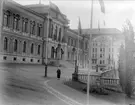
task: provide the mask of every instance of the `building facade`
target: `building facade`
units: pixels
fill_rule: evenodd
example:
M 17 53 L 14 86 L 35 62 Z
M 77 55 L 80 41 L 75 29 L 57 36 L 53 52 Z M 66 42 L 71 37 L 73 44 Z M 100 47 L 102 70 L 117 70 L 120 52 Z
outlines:
M 75 30 L 68 29 L 67 32 L 66 36 L 67 34 L 67 60 L 71 62 L 75 63 L 75 60 L 79 61 L 78 62 L 78 66 L 82 68 L 87 68 L 88 66 L 88 37 L 83 35 L 79 35 Z
M 4 62 L 8 62 L 25 63 L 41 63 L 42 61 L 42 47 L 43 39 L 42 41 L 44 26 L 44 18 L 40 15 L 36 13 L 33 11 L 29 10 L 26 8 L 12 1 L 10 2 L 4 2 L 3 7 L 3 19 L 2 28 L 1 41 L 1 45 L 0 56 L 1 54 L 0 60 Z
M 88 45 L 90 33 L 92 33 L 92 49 L 91 47 L 92 69 L 94 70 L 97 68 L 102 71 L 113 68 L 114 62 L 114 39 L 118 39 L 115 37 L 122 33 L 118 30 L 114 29 L 94 29 L 91 31 L 88 29 L 82 29 L 82 33 L 79 35 L 77 31 L 77 30 L 70 29 L 68 25 L 69 21 L 66 16 L 62 13 L 56 5 L 52 3 L 50 5 L 38 4 L 23 6 L 13 1 L 9 1 L 3 4 L 3 22 L 2 26 L 1 45 L 0 56 L 1 54 L 0 60 L 3 62 L 29 63 L 42 64 L 46 63 L 45 62 L 46 56 L 48 60 L 48 62 L 53 61 L 61 60 L 64 61 L 68 61 L 73 64 L 75 64 L 75 60 L 77 60 L 77 64 L 82 68 L 88 68 L 88 57 L 89 53 L 88 49 L 89 45 Z

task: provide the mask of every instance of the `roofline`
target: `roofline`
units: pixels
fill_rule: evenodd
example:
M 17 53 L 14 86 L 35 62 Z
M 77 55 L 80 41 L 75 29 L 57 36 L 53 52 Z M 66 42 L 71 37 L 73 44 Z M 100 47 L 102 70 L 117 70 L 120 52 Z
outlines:
M 44 19 L 46 17 L 39 14 L 39 13 L 34 11 L 29 8 L 18 3 L 14 1 L 8 1 L 6 2 L 12 3 L 12 4 L 17 6 L 22 9 L 24 9 L 24 10 L 29 12 L 40 17 Z

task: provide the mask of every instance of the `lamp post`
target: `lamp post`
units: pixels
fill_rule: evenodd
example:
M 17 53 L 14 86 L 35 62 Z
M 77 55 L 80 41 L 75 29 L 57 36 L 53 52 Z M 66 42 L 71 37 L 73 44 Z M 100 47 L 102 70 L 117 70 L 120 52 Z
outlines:
M 48 41 L 49 31 L 49 27 L 50 21 L 49 23 L 50 19 L 50 0 L 49 2 L 49 6 L 47 20 L 47 29 L 46 42 L 46 53 L 45 57 L 46 55 L 45 64 L 45 77 L 47 77 L 47 73 L 48 63 Z
M 78 80 L 78 71 L 77 58 L 77 54 L 75 58 L 75 56 L 76 49 L 74 48 L 72 49 L 75 59 L 74 62 L 75 60 L 75 70 L 72 76 L 73 76 L 72 79 L 76 81 Z

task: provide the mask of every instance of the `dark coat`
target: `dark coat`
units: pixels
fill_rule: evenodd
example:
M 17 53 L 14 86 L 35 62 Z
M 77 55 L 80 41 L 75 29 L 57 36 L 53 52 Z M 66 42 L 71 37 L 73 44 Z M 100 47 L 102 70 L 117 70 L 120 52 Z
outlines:
M 59 68 L 57 71 L 57 78 L 60 78 L 61 72 L 61 70 Z

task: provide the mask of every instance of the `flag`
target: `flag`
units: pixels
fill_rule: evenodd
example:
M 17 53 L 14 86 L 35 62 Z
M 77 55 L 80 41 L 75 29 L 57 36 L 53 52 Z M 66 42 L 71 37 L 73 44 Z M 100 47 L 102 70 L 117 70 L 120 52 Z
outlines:
M 105 8 L 104 1 L 103 0 L 99 0 L 99 3 L 101 7 L 101 12 L 105 14 Z
M 79 16 L 79 18 L 78 29 L 78 34 L 81 35 L 82 33 L 81 25 L 80 18 Z
M 98 28 L 100 32 L 100 21 L 98 19 Z

